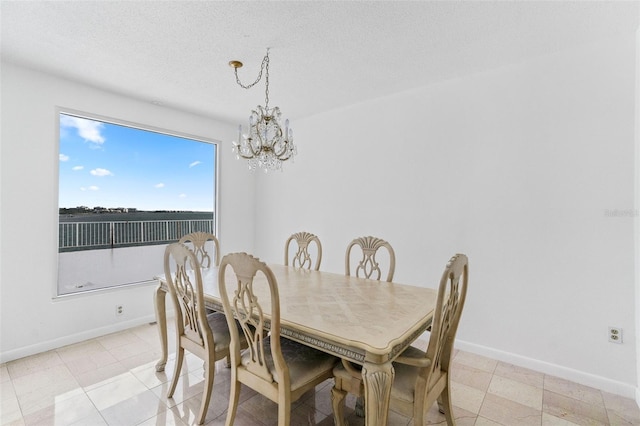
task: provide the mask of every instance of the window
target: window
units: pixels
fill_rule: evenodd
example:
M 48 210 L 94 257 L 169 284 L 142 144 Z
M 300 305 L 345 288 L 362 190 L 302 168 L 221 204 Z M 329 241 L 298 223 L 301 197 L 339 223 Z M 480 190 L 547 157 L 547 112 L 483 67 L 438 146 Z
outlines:
M 72 112 L 59 111 L 59 216 L 58 239 L 59 265 L 57 296 L 148 282 L 157 274 L 162 272 L 162 257 L 166 244 L 176 241 L 183 235 L 193 231 L 204 231 L 216 234 L 217 144 L 213 141 Z

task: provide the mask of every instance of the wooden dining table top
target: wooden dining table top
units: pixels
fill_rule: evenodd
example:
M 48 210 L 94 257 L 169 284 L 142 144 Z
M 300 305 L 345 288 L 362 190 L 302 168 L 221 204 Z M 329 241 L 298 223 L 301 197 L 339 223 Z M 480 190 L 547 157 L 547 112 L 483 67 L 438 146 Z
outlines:
M 328 272 L 310 270 L 275 264 L 269 264 L 277 280 L 280 302 L 281 330 L 282 335 L 358 363 L 370 362 L 379 363 L 391 361 L 426 330 L 430 324 L 435 307 L 437 291 L 431 288 L 368 279 Z M 206 301 L 210 308 L 222 311 L 218 283 L 218 268 L 202 269 L 203 287 Z M 254 280 L 254 289 L 265 311 L 270 312 L 268 285 L 258 285 L 266 277 L 258 275 Z M 227 283 L 235 284 L 235 276 L 231 267 L 226 269 Z M 164 282 L 164 276 L 159 276 L 160 283 Z

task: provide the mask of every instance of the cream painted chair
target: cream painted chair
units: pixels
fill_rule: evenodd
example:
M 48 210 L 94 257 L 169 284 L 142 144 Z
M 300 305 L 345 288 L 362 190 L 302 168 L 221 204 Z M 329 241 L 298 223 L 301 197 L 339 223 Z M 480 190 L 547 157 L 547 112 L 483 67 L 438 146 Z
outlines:
M 174 372 L 167 394 L 168 399 L 172 397 L 179 379 L 184 357 L 184 351 L 187 350 L 200 358 L 204 361 L 204 374 L 205 380 L 201 406 L 196 418 L 197 424 L 203 424 L 207 411 L 214 382 L 215 362 L 229 356 L 229 349 L 231 341 L 228 324 L 224 314 L 220 313 L 207 314 L 204 304 L 204 300 L 201 271 L 196 255 L 187 247 L 179 242 L 166 246 L 164 257 L 164 271 L 169 292 L 175 308 L 176 332 L 176 356 Z M 238 347 L 246 347 L 246 341 L 243 335 L 238 343 Z
M 362 276 L 366 278 L 380 280 L 382 276 L 382 272 L 379 264 L 376 259 L 376 255 L 379 249 L 384 248 L 388 251 L 389 259 L 389 269 L 387 273 L 386 281 L 391 283 L 395 269 L 395 252 L 388 242 L 379 238 L 371 236 L 355 238 L 347 247 L 345 258 L 345 273 L 347 276 L 351 275 L 351 261 L 352 249 L 357 246 L 362 250 L 362 257 L 354 271 L 354 275 L 358 277 Z
M 200 231 L 196 231 L 183 236 L 178 242 L 184 244 L 188 247 L 195 253 L 201 267 L 208 268 L 214 266 L 218 266 L 220 261 L 220 251 L 219 242 L 216 236 L 210 233 Z M 212 264 L 212 259 L 207 248 L 212 245 L 215 252 Z
M 423 425 L 425 413 L 437 400 L 440 410 L 445 416 L 448 425 L 455 425 L 452 406 L 449 374 L 455 337 L 466 297 L 468 278 L 468 258 L 463 254 L 457 254 L 450 259 L 441 278 L 428 346 L 426 352 L 411 346 L 396 358 L 393 364 L 395 372 L 390 401 L 390 410 L 413 417 L 413 425 Z M 344 426 L 344 399 L 347 392 L 362 396 L 364 389 L 360 372 L 345 362 L 334 369 L 335 384 L 332 390 L 332 396 L 335 425 Z
M 305 393 L 332 376 L 332 371 L 338 360 L 333 356 L 287 339 L 280 336 L 280 306 L 278 288 L 275 276 L 269 267 L 258 259 L 246 253 L 225 254 L 221 262 L 218 280 L 221 298 L 228 323 L 232 324 L 236 317 L 249 344 L 248 349 L 241 353 L 240 334 L 236 328 L 231 327 L 231 387 L 226 425 L 231 426 L 234 422 L 242 384 L 244 384 L 278 404 L 278 426 L 286 426 L 290 425 L 291 405 Z M 227 277 L 226 271 L 229 266 L 233 271 L 233 278 Z M 270 329 L 265 328 L 270 322 Z
M 316 271 L 319 270 L 322 258 L 322 246 L 318 237 L 314 234 L 302 231 L 292 234 L 287 240 L 285 244 L 285 251 L 284 264 L 285 266 L 289 265 L 289 251 L 291 244 L 295 241 L 298 247 L 297 252 L 291 257 L 291 265 L 297 267 L 311 269 L 313 262 L 312 256 L 309 251 L 309 246 L 314 243 L 316 247 L 315 263 L 313 266 Z

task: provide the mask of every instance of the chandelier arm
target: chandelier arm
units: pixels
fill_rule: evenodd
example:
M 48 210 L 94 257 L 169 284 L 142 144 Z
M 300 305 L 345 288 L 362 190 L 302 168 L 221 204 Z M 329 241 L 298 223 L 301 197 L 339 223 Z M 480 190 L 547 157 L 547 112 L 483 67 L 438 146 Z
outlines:
M 285 147 L 281 153 L 275 153 L 276 156 L 279 160 L 284 161 L 288 160 L 292 155 L 292 151 L 289 149 Z M 287 153 L 289 154 L 285 157 L 284 154 L 288 154 Z

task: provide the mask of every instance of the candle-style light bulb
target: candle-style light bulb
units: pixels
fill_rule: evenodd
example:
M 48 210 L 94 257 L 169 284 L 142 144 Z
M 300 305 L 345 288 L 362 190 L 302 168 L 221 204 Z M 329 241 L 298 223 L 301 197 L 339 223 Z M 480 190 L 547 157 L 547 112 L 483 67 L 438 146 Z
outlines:
M 242 137 L 242 125 L 239 125 L 238 128 L 238 145 L 241 141 Z

